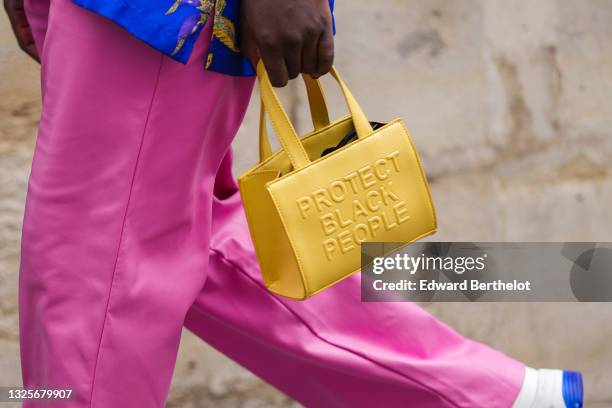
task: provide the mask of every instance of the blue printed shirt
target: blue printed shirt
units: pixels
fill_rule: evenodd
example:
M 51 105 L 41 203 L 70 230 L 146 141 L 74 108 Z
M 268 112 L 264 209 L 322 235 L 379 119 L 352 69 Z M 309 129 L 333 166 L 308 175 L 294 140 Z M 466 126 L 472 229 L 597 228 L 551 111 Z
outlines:
M 204 67 L 209 70 L 235 76 L 253 76 L 255 72 L 248 60 L 241 54 L 237 43 L 240 0 L 71 0 L 76 4 L 97 13 L 114 21 L 138 38 L 167 55 L 183 63 L 189 60 L 196 38 L 210 17 L 213 19 L 212 37 Z M 328 0 L 333 11 L 334 0 Z

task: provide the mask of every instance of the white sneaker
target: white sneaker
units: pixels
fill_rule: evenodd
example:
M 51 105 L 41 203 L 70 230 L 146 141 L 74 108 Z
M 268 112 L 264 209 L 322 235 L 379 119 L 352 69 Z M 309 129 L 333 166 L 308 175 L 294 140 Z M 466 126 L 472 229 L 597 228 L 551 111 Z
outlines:
M 582 408 L 584 399 L 582 375 L 578 372 L 548 369 L 541 369 L 537 370 L 526 366 L 525 378 L 517 399 L 512 408 Z

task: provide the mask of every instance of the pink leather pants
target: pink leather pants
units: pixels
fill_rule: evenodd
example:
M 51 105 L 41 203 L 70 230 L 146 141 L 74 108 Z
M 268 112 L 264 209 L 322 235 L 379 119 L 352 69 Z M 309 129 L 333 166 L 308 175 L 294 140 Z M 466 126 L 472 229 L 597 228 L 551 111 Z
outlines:
M 253 86 L 253 78 L 237 78 L 204 71 L 202 66 L 208 35 L 201 35 L 189 64 L 185 66 L 168 59 L 124 32 L 120 27 L 65 0 L 29 0 L 26 8 L 42 58 L 43 110 L 31 174 L 24 222 L 20 284 L 20 333 L 24 387 L 66 387 L 74 389 L 77 397 L 69 403 L 42 406 L 99 407 L 164 407 L 183 325 L 225 354 L 303 404 L 316 407 L 511 407 L 522 382 L 524 365 L 502 354 L 461 336 L 417 306 L 409 303 L 361 304 L 358 275 L 302 303 L 273 297 L 263 286 L 231 169 L 230 143 L 241 123 Z

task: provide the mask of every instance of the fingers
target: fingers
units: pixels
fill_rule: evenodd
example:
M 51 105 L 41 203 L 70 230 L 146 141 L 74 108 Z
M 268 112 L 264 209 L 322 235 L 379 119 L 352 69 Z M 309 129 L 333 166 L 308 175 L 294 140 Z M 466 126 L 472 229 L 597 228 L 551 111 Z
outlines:
M 318 72 L 318 47 L 320 34 L 316 34 L 318 35 L 311 36 L 305 43 L 302 49 L 302 66 L 301 72 L 313 76 Z
M 294 79 L 301 73 L 305 73 L 317 78 L 328 73 L 333 64 L 334 56 L 334 48 L 333 35 L 330 30 L 329 32 L 325 31 L 319 38 L 312 37 L 303 43 L 293 42 L 281 48 L 272 46 L 261 49 L 262 57 L 272 84 L 275 87 L 284 87 L 290 79 Z
M 302 66 L 302 47 L 299 40 L 292 39 L 287 45 L 285 53 L 285 61 L 288 75 L 289 79 L 294 79 L 300 74 Z
M 38 53 L 36 48 L 31 29 L 28 22 L 22 0 L 4 0 L 4 6 L 8 16 L 13 31 L 18 43 L 19 47 L 31 57 L 37 61 L 39 61 Z
M 282 87 L 286 86 L 289 80 L 295 78 L 301 73 L 302 67 L 302 47 L 298 38 L 288 38 L 281 42 L 271 42 L 261 47 L 260 51 L 271 82 L 274 87 Z
M 271 82 L 274 87 L 283 87 L 287 85 L 289 79 L 289 75 L 285 59 L 282 53 L 275 47 L 269 47 L 260 47 L 260 50 L 265 67 Z
M 301 73 L 305 73 L 317 78 L 328 73 L 331 69 L 334 59 L 334 42 L 332 28 L 330 24 L 320 36 L 314 34 L 315 32 L 307 33 L 307 38 L 300 44 L 298 40 L 289 41 L 284 48 L 284 55 L 285 71 L 278 68 L 282 75 L 277 78 L 273 78 L 274 74 L 269 72 L 272 84 L 276 87 L 282 87 L 286 85 L 289 79 L 294 79 Z M 280 67 L 283 61 L 279 61 L 272 64 Z
M 331 69 L 333 65 L 334 59 L 334 41 L 333 34 L 331 26 L 323 33 L 320 39 L 318 45 L 318 51 L 317 68 L 315 76 L 318 77 L 327 74 Z

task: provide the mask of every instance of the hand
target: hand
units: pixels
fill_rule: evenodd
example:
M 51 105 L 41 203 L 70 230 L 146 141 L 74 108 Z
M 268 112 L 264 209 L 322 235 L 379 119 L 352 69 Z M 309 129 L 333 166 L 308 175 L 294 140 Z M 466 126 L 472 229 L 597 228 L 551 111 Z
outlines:
M 301 73 L 306 73 L 316 78 L 325 74 L 331 69 L 334 57 L 334 44 L 331 13 L 328 0 L 242 0 L 240 14 L 240 46 L 243 53 L 255 67 L 261 56 L 273 86 L 282 87 L 286 85 L 289 79 L 293 79 Z
M 37 50 L 34 41 L 31 29 L 28 22 L 23 4 L 23 0 L 4 0 L 4 7 L 7 14 L 15 36 L 20 48 L 36 61 L 40 62 Z

